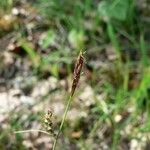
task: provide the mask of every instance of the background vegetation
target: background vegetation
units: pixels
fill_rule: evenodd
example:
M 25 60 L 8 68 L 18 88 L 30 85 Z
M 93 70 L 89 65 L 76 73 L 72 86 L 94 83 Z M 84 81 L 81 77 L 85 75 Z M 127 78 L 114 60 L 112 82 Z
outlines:
M 150 2 L 147 0 L 79 0 L 72 1 L 68 0 L 0 0 L 0 89 L 0 150 L 51 149 L 54 140 L 54 136 L 49 136 L 43 133 L 35 132 L 16 134 L 14 132 L 20 130 L 27 130 L 31 129 L 38 130 L 45 130 L 43 123 L 44 114 L 49 110 L 53 113 L 52 119 L 53 127 L 52 132 L 57 134 L 72 81 L 72 73 L 76 58 L 80 50 L 85 51 L 85 56 L 86 60 L 78 87 L 64 126 L 57 145 L 57 149 L 66 150 L 102 150 L 146 150 L 150 149 L 150 63 L 149 59 L 150 55 Z

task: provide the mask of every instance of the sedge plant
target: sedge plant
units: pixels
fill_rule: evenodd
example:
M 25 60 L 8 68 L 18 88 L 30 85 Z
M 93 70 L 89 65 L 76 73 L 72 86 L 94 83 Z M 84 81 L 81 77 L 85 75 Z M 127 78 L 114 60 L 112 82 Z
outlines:
M 52 112 L 50 111 L 49 110 L 47 114 L 45 114 L 44 118 L 44 122 L 46 130 L 47 131 L 34 129 L 27 130 L 15 131 L 14 133 L 16 134 L 21 133 L 38 132 L 44 133 L 49 135 L 49 136 L 53 135 L 55 138 L 54 143 L 52 149 L 53 150 L 55 150 L 57 142 L 57 141 L 62 130 L 62 128 L 64 124 L 67 114 L 68 111 L 70 107 L 71 102 L 73 98 L 77 85 L 79 81 L 81 72 L 83 66 L 84 60 L 83 54 L 82 50 L 79 54 L 78 58 L 76 62 L 73 75 L 73 79 L 70 95 L 68 100 L 67 103 L 63 116 L 59 129 L 57 134 L 54 133 L 53 129 L 52 116 Z
M 67 102 L 67 103 L 63 116 L 59 129 L 59 130 L 54 141 L 53 147 L 52 150 L 55 150 L 58 139 L 63 127 L 67 114 L 68 111 L 70 107 L 71 102 L 72 102 L 75 91 L 77 87 L 78 81 L 79 83 L 80 76 L 84 61 L 83 53 L 82 50 L 79 54 L 78 58 L 75 65 L 73 76 L 73 80 L 70 94 L 69 98 Z

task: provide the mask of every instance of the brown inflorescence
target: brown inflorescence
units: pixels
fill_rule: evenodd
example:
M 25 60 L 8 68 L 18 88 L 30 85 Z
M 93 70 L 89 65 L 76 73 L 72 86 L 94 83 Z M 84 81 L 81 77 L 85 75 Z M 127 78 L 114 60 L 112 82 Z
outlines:
M 73 77 L 73 81 L 71 91 L 71 98 L 73 96 L 79 80 L 80 79 L 80 75 L 83 65 L 84 60 L 83 53 L 84 52 L 80 52 L 80 53 L 77 60 L 75 65 Z

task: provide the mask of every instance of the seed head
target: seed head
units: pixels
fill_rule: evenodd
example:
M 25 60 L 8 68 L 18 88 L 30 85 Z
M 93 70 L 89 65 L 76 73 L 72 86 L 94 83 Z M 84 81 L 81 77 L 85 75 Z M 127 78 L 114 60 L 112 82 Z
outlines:
M 71 91 L 71 96 L 73 96 L 76 88 L 79 81 L 81 72 L 83 65 L 84 60 L 83 53 L 82 51 L 81 51 L 76 62 L 73 75 L 73 81 Z
M 53 116 L 52 111 L 48 110 L 48 111 L 45 115 L 43 119 L 44 124 L 46 131 L 50 133 L 54 136 L 55 136 L 54 130 L 53 129 L 52 116 Z

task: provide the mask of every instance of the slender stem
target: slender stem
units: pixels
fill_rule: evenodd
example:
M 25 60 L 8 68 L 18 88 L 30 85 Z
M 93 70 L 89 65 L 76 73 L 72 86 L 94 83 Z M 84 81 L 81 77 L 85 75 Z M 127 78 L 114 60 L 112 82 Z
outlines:
M 73 96 L 70 96 L 68 100 L 67 105 L 65 109 L 65 111 L 63 115 L 63 116 L 59 129 L 58 134 L 56 136 L 53 146 L 52 150 L 55 150 L 57 142 L 59 136 L 65 121 L 67 114 L 68 111 L 72 100 Z
M 32 129 L 28 130 L 22 130 L 13 132 L 16 134 L 21 133 L 23 133 L 36 132 L 39 132 L 44 133 L 50 135 L 48 132 L 41 130 Z

